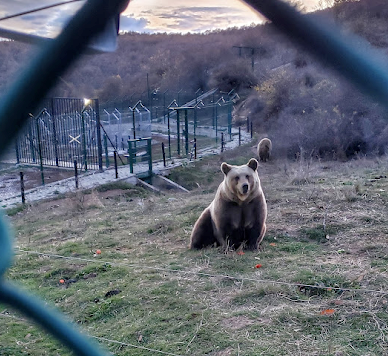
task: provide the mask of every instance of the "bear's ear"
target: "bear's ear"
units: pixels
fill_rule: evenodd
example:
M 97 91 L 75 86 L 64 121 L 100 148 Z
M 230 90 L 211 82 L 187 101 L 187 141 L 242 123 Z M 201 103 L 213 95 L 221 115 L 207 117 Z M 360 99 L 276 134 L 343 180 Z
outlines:
M 251 168 L 252 170 L 256 171 L 256 170 L 258 166 L 258 162 L 255 158 L 251 158 L 248 163 L 247 166 Z
M 225 162 L 224 161 L 221 165 L 221 170 L 226 176 L 227 174 L 232 168 L 232 167 Z

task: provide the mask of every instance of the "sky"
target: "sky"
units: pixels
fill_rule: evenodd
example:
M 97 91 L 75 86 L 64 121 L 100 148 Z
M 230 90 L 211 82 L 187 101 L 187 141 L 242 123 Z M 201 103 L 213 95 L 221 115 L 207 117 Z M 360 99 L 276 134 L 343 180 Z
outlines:
M 120 31 L 130 31 L 150 33 L 160 32 L 175 33 L 201 33 L 212 30 L 246 26 L 263 22 L 263 18 L 252 10 L 240 0 L 179 0 L 175 1 L 167 0 L 131 0 L 126 10 L 121 14 Z M 82 5 L 84 1 L 79 1 L 10 19 L 0 21 L 0 27 L 24 32 L 45 37 L 55 37 L 74 12 Z M 11 15 L 64 1 L 65 0 L 0 0 L 0 18 Z M 299 4 L 307 11 L 314 11 L 331 0 L 298 0 Z

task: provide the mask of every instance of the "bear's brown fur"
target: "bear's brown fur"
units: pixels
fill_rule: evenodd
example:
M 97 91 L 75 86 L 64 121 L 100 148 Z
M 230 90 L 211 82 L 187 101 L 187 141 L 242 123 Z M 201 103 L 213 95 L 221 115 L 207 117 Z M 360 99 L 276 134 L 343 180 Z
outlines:
M 269 160 L 272 149 L 272 143 L 270 139 L 268 138 L 264 138 L 258 143 L 257 150 L 257 154 L 259 158 L 260 161 L 264 161 L 265 163 L 268 159 Z
M 266 229 L 267 205 L 261 186 L 259 176 L 257 171 L 258 165 L 258 161 L 252 157 L 246 165 L 238 166 L 230 165 L 224 162 L 221 166 L 221 170 L 224 174 L 224 180 L 219 186 L 214 199 L 211 203 L 202 213 L 196 222 L 191 235 L 190 249 L 199 249 L 216 244 L 217 246 L 230 247 L 236 249 L 242 246 L 251 250 L 257 249 L 264 236 Z

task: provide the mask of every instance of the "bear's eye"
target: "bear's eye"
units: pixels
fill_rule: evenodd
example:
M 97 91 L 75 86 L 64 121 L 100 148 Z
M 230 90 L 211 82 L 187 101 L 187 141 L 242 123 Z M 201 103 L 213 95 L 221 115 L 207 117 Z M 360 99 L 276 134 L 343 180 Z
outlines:
M 239 176 L 236 176 L 235 179 L 237 183 L 239 180 Z
M 249 180 L 249 175 L 246 175 L 246 179 Z

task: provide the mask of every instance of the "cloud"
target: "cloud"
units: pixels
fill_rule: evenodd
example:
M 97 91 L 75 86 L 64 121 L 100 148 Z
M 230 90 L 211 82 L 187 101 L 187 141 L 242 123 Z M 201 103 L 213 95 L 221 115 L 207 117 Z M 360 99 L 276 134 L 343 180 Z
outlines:
M 149 24 L 148 28 L 154 32 L 160 31 L 163 32 L 189 32 L 196 33 L 218 29 L 224 29 L 230 27 L 241 27 L 253 23 L 259 23 L 263 21 L 260 17 L 254 14 L 247 15 L 247 13 L 238 8 L 232 8 L 224 6 L 197 7 L 189 6 L 188 7 L 164 8 L 155 9 L 147 11 L 147 17 L 151 20 Z
M 134 18 L 132 13 L 131 15 L 121 15 L 120 18 L 120 31 L 127 32 L 133 31 L 136 32 L 150 32 L 150 30 L 146 28 L 150 23 L 147 19 L 143 18 Z
M 82 6 L 82 2 L 75 2 L 48 9 L 35 12 L 0 22 L 1 27 L 32 34 L 47 37 L 55 37 L 63 27 L 77 10 Z M 52 0 L 40 0 L 36 2 L 32 2 L 28 0 L 6 0 L 4 1 L 0 1 L 0 16 L 4 17 L 39 8 L 53 4 Z
M 230 27 L 241 27 L 263 22 L 263 18 L 252 10 L 241 1 L 235 0 L 182 0 L 174 2 L 167 0 L 131 0 L 128 7 L 121 16 L 121 31 L 130 31 L 151 33 L 156 32 L 188 33 L 186 32 L 199 33 L 210 30 L 223 29 Z M 84 4 L 80 1 L 60 6 L 0 22 L 0 27 L 21 31 L 47 37 L 55 37 L 74 13 Z M 0 17 L 18 13 L 47 5 L 53 4 L 53 0 L 0 0 Z M 307 6 L 311 7 L 322 0 L 299 0 Z

